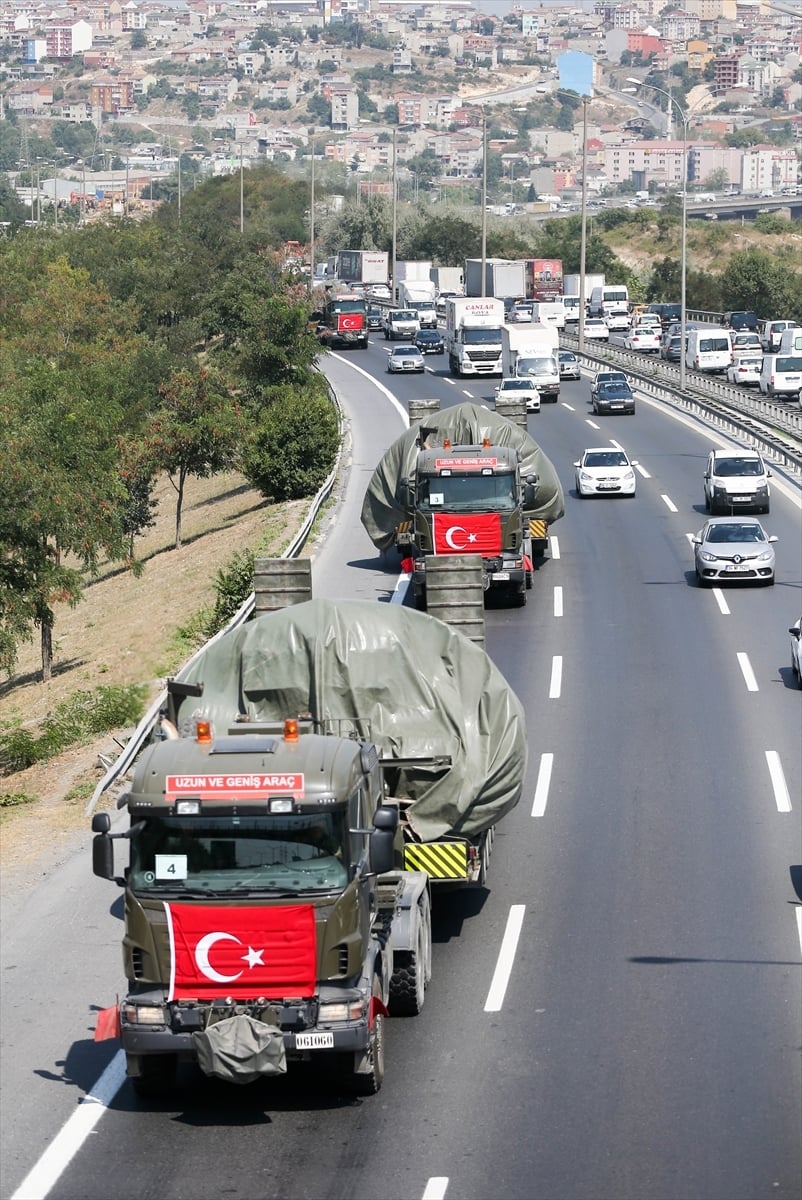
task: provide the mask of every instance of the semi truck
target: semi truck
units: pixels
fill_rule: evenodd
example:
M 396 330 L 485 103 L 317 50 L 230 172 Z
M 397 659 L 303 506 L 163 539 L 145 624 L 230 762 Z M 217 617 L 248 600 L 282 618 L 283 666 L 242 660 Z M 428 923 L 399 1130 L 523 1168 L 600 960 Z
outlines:
M 559 332 L 556 326 L 537 323 L 502 326 L 502 364 L 504 377 L 529 376 L 534 380 L 540 392 L 542 401 L 556 402 L 560 391 L 560 381 L 558 356 Z
M 517 299 L 526 297 L 526 268 L 523 260 L 511 260 L 496 258 L 484 259 L 485 275 L 485 287 L 482 289 L 482 272 L 483 260 L 471 258 L 465 261 L 465 296 L 470 297 L 493 297 L 501 299 Z
M 417 312 L 420 328 L 437 329 L 437 314 L 435 302 L 435 284 L 429 280 L 411 280 L 399 282 L 398 293 L 398 302 L 401 307 L 413 310 Z
M 421 1012 L 431 972 L 431 880 L 436 877 L 483 883 L 495 824 L 519 802 L 526 765 L 525 721 L 520 703 L 484 650 L 445 623 L 410 609 L 361 601 L 310 600 L 258 616 L 212 641 L 169 684 L 157 734 L 137 760 L 129 790 L 117 805 L 127 810 L 128 826 L 113 832 L 108 811 L 93 816 L 93 872 L 124 889 L 124 998 L 101 1014 L 95 1038 L 119 1037 L 136 1090 L 147 1097 L 173 1086 L 178 1061 L 195 1062 L 205 1074 L 240 1084 L 285 1073 L 300 1063 L 336 1076 L 358 1095 L 377 1092 L 384 1076 L 384 1018 Z M 115 852 L 116 841 L 128 845 L 128 862 L 119 873 Z
M 514 604 L 523 606 L 533 581 L 533 552 L 547 549 L 549 525 L 563 513 L 563 492 L 554 466 L 524 428 L 499 414 L 472 403 L 465 403 L 430 413 L 392 444 L 374 471 L 363 501 L 361 522 L 376 547 L 385 552 L 395 546 L 404 560 L 408 558 L 415 602 L 424 608 L 427 595 L 427 564 L 432 556 L 482 554 L 484 590 L 504 593 Z
M 445 308 L 445 344 L 451 374 L 457 377 L 467 375 L 500 375 L 502 370 L 501 357 L 501 331 L 504 321 L 504 302 L 494 298 L 448 297 Z
M 400 303 L 401 288 L 403 284 L 419 283 L 427 286 L 431 285 L 430 273 L 432 268 L 431 260 L 398 260 L 395 264 L 395 277 L 393 281 L 393 292 L 394 302 Z
M 368 287 L 374 284 L 386 284 L 389 278 L 388 253 L 374 250 L 340 250 L 336 256 L 336 276 L 338 280 L 349 285 L 357 284 Z
M 346 347 L 354 347 L 367 350 L 368 342 L 367 304 L 363 296 L 346 292 L 331 295 L 326 299 L 321 310 L 311 315 L 317 319 L 317 338 L 325 348 Z

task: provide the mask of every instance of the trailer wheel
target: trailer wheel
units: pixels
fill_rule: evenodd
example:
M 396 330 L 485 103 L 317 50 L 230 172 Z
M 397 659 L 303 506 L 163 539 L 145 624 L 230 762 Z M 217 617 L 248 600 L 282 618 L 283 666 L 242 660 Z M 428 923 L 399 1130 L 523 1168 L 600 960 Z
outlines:
M 159 1096 L 173 1089 L 175 1085 L 177 1058 L 176 1054 L 164 1054 L 162 1055 L 145 1055 L 138 1058 L 139 1073 L 132 1076 L 132 1082 L 137 1095 L 147 1098 Z
M 416 950 L 400 952 L 394 956 L 394 970 L 390 985 L 390 1011 L 393 1016 L 417 1016 L 421 1011 L 424 1003 L 426 984 L 431 977 L 431 932 L 428 896 L 424 895 L 418 906 Z
M 384 1014 L 376 1011 L 370 1036 L 369 1044 L 363 1059 L 370 1066 L 367 1071 L 353 1072 L 352 1087 L 354 1094 L 361 1096 L 376 1094 L 380 1090 L 384 1076 Z M 383 1000 L 381 981 L 379 975 L 374 975 L 372 991 L 372 997 Z

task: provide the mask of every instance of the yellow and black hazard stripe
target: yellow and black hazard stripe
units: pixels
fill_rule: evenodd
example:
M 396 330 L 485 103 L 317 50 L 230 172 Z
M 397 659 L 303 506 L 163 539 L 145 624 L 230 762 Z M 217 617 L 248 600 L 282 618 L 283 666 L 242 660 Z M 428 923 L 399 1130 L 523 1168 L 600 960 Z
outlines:
M 466 842 L 456 841 L 441 841 L 425 843 L 407 843 L 404 848 L 404 865 L 406 870 L 426 872 L 432 880 L 450 880 L 464 882 L 469 878 L 468 863 L 468 846 Z
M 548 535 L 548 524 L 546 520 L 538 519 L 531 519 L 529 523 L 530 535 L 532 539 L 539 540 L 546 540 Z
M 402 521 L 395 528 L 395 536 L 396 544 L 401 545 L 407 545 L 411 543 L 413 535 L 413 521 Z

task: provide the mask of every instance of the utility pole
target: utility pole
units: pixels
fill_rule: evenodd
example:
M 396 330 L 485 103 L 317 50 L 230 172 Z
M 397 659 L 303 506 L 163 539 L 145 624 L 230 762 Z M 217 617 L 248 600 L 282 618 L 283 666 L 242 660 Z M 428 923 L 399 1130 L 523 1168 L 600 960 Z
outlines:
M 486 295 L 487 232 L 487 140 L 486 113 L 483 106 L 482 113 L 482 158 L 481 221 L 481 290 L 480 294 L 483 299 Z
M 397 245 L 397 126 L 393 127 L 392 172 L 392 263 L 391 304 L 396 305 Z
M 313 134 L 310 138 L 311 158 L 311 182 L 310 213 L 310 296 L 314 288 L 315 272 L 315 140 Z

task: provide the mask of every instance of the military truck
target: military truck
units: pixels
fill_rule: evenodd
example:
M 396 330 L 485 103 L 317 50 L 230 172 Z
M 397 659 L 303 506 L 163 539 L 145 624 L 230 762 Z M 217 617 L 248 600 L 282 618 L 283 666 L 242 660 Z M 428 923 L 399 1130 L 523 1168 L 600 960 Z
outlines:
M 259 617 L 211 642 L 169 685 L 156 740 L 138 758 L 129 791 L 121 799 L 131 824 L 114 833 L 108 811 L 93 816 L 93 871 L 125 889 L 125 997 L 107 1015 L 104 1036 L 119 1036 L 136 1089 L 145 1096 L 172 1086 L 178 1060 L 193 1060 L 209 1075 L 240 1083 L 282 1073 L 303 1060 L 363 1095 L 378 1091 L 384 1075 L 384 1020 L 389 1015 L 415 1015 L 421 1010 L 431 973 L 431 878 L 483 882 L 494 824 L 519 800 L 526 764 L 525 720 L 517 698 L 483 650 L 444 623 L 410 609 L 358 601 L 309 601 Z M 114 841 L 129 843 L 130 863 L 116 875 Z
M 417 606 L 426 607 L 426 565 L 432 555 L 480 553 L 483 560 L 483 586 L 486 592 L 502 592 L 516 605 L 523 606 L 533 579 L 533 552 L 547 549 L 547 526 L 563 514 L 563 493 L 555 468 L 525 429 L 503 416 L 469 402 L 429 414 L 394 442 L 376 468 L 366 491 L 361 514 L 362 523 L 375 545 L 384 552 L 394 546 L 411 561 L 412 586 Z

